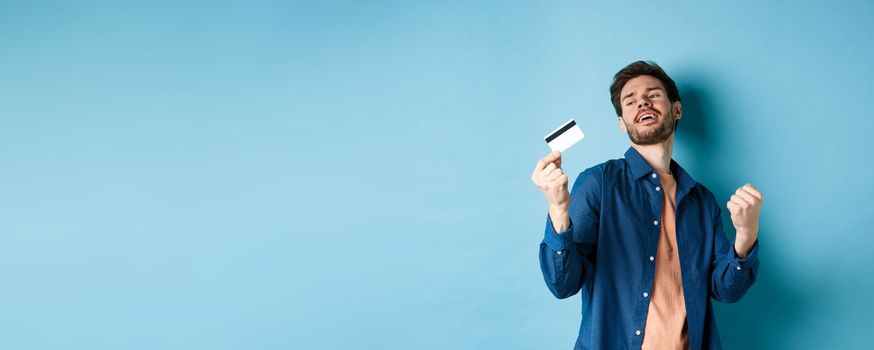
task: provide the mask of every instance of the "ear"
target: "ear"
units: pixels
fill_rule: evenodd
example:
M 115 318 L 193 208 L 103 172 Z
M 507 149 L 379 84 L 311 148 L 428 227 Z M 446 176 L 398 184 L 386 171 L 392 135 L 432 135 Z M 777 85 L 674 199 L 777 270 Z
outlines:
M 678 120 L 682 118 L 682 105 L 680 101 L 678 101 L 673 103 L 672 107 L 674 116 L 674 118 Z
M 621 116 L 617 116 L 619 117 L 617 118 L 620 129 L 622 132 L 623 133 L 627 134 L 628 132 L 627 128 Z

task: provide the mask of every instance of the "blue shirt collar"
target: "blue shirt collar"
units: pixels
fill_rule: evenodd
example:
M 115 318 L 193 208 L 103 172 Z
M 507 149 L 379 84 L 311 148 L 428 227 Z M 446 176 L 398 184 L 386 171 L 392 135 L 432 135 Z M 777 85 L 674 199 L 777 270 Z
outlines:
M 625 152 L 625 158 L 631 169 L 632 173 L 636 179 L 656 173 L 656 172 L 639 153 L 635 148 L 631 147 Z M 677 184 L 678 190 L 687 190 L 693 188 L 697 183 L 675 160 L 671 159 L 670 168 Z

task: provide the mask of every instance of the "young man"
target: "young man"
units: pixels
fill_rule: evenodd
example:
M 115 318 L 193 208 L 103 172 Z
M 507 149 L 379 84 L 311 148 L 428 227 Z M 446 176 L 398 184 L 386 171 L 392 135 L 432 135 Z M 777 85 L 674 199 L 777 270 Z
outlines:
M 738 301 L 756 280 L 758 266 L 758 225 L 762 194 L 749 184 L 739 187 L 726 206 L 737 231 L 734 245 L 725 238 L 720 217 L 721 209 L 712 193 L 692 178 L 672 157 L 675 128 L 682 116 L 682 107 L 678 90 L 673 80 L 654 62 L 637 61 L 620 70 L 614 77 L 610 90 L 620 129 L 630 137 L 631 145 L 623 159 L 610 160 L 585 170 L 576 179 L 572 192 L 568 193 L 568 178 L 561 169 L 561 155 L 557 151 L 541 159 L 534 168 L 532 180 L 545 196 L 549 208 L 545 234 L 539 254 L 542 273 L 549 289 L 557 298 L 567 298 L 582 290 L 583 316 L 575 349 L 717 349 L 721 347 L 710 298 L 729 303 Z

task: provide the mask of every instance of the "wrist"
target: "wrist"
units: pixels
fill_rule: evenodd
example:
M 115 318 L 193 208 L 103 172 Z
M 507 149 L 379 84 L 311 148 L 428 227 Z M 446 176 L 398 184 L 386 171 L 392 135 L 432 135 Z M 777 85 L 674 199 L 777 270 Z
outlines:
M 549 215 L 552 221 L 554 230 L 558 233 L 564 232 L 569 228 L 570 224 L 569 215 L 567 206 L 557 205 L 556 206 L 550 205 L 549 210 Z
M 548 206 L 549 211 L 558 213 L 561 212 L 566 212 L 570 209 L 568 203 L 550 203 Z
M 741 242 L 748 243 L 752 243 L 756 241 L 757 235 L 757 229 L 748 229 L 740 228 L 736 230 L 736 241 Z
M 734 246 L 736 255 L 741 259 L 745 259 L 755 243 L 756 239 L 755 234 L 751 235 L 749 233 L 738 231 L 738 232 L 735 238 L 735 242 Z

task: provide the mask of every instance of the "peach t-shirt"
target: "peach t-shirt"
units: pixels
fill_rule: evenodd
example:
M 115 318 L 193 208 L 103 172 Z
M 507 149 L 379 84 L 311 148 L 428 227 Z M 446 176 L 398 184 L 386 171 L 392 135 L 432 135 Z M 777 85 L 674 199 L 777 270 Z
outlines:
M 653 289 L 650 294 L 651 299 L 645 327 L 642 349 L 689 349 L 687 318 L 675 226 L 676 220 L 675 214 L 676 206 L 676 182 L 672 175 L 667 173 L 660 173 L 663 197 L 662 223 L 655 262 L 655 272 Z

